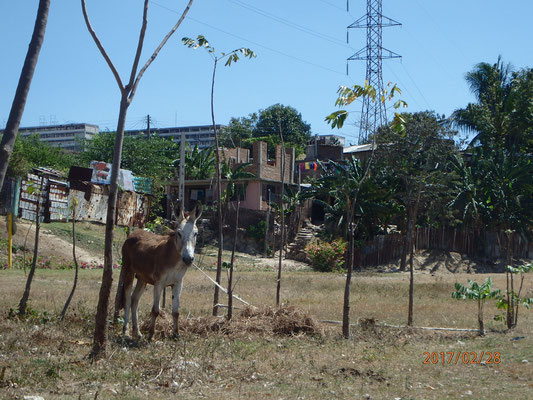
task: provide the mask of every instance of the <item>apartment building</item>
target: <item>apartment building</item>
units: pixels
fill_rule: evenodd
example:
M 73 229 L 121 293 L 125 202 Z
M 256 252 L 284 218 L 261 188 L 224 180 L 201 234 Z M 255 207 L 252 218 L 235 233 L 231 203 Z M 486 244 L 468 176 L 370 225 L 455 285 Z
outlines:
M 191 147 L 197 146 L 201 149 L 207 148 L 215 146 L 215 137 L 213 125 L 200 125 L 196 126 L 173 127 L 165 128 L 154 128 L 150 129 L 150 134 L 156 134 L 161 137 L 166 138 L 170 138 L 176 142 L 180 142 L 182 131 L 185 135 L 185 142 Z M 139 129 L 137 130 L 126 130 L 124 135 L 146 135 L 148 129 Z M 217 131 L 225 125 L 216 125 Z
M 27 137 L 33 134 L 38 135 L 40 140 L 55 146 L 60 147 L 66 150 L 75 151 L 81 151 L 80 140 L 83 139 L 91 139 L 92 136 L 99 133 L 99 126 L 85 123 L 76 123 L 74 124 L 70 124 L 30 127 L 20 127 L 17 133 L 23 137 Z

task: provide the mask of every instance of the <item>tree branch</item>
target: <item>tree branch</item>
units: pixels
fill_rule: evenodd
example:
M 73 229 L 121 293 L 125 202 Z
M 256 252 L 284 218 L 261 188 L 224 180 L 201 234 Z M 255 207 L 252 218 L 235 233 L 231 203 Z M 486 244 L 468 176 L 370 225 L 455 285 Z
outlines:
M 181 16 L 177 22 L 174 26 L 164 38 L 152 55 L 146 62 L 139 72 L 131 90 L 130 94 L 128 98 L 130 100 L 134 97 L 137 87 L 143 75 L 146 70 L 155 59 L 162 48 L 177 29 L 180 26 L 191 7 L 194 0 L 189 0 L 189 1 Z
M 85 0 L 81 0 L 82 10 L 84 18 L 87 28 L 99 50 L 106 61 L 114 76 L 121 91 L 124 91 L 124 86 L 122 82 L 119 74 L 111 60 L 107 54 L 104 48 L 95 32 L 90 23 L 86 8 Z
M 127 86 L 130 90 L 134 82 L 135 76 L 137 72 L 139 61 L 142 51 L 144 40 L 147 24 L 147 17 L 149 0 L 145 0 L 144 3 L 143 19 L 140 34 L 134 62 L 132 66 L 129 82 Z

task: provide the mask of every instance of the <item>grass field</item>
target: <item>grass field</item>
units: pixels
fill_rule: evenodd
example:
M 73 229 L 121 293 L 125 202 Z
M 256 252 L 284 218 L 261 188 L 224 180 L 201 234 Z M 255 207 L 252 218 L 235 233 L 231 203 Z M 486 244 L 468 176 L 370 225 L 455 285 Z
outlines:
M 533 311 L 521 310 L 518 328 L 506 334 L 501 323 L 491 321 L 497 311 L 491 302 L 486 308 L 486 323 L 490 332 L 483 338 L 474 333 L 399 329 L 374 326 L 354 326 L 351 340 L 342 339 L 339 325 L 320 324 L 311 334 L 286 335 L 252 329 L 255 322 L 237 315 L 231 329 L 202 333 L 192 330 L 194 321 L 210 321 L 213 286 L 198 270 L 190 270 L 185 277 L 181 309 L 182 326 L 180 340 L 158 337 L 153 341 L 127 342 L 120 336 L 120 326 L 111 328 L 108 359 L 92 365 L 87 358 L 91 346 L 95 311 L 102 270 L 81 270 L 80 283 L 66 321 L 56 320 L 70 289 L 74 271 L 37 270 L 30 298 L 31 313 L 25 321 L 8 317 L 9 309 L 17 306 L 25 284 L 24 272 L 3 270 L 0 275 L 0 398 L 13 399 L 29 395 L 39 395 L 47 399 L 235 398 L 248 399 L 352 399 L 361 398 L 384 399 L 499 398 L 503 396 L 522 399 L 533 397 Z M 415 292 L 415 326 L 477 328 L 476 304 L 451 299 L 454 281 L 465 283 L 467 279 L 484 280 L 486 275 L 446 274 L 441 275 L 417 274 Z M 351 317 L 353 322 L 370 317 L 389 324 L 404 324 L 406 320 L 408 279 L 406 274 L 360 274 L 355 274 L 352 287 Z M 341 319 L 344 275 L 289 270 L 282 277 L 282 302 L 311 315 L 316 321 Z M 259 270 L 241 262 L 237 269 L 237 294 L 255 306 L 274 306 L 276 273 L 266 270 Z M 148 315 L 152 298 L 150 289 L 141 300 L 141 320 Z M 484 352 L 482 364 L 464 364 L 462 356 L 465 352 L 478 357 Z M 504 288 L 504 276 L 492 274 L 496 287 Z M 436 353 L 439 362 L 427 364 L 425 352 Z M 528 276 L 524 287 L 533 297 L 533 278 Z M 489 360 L 487 352 L 498 353 L 500 358 Z M 442 364 L 440 352 L 446 356 Z

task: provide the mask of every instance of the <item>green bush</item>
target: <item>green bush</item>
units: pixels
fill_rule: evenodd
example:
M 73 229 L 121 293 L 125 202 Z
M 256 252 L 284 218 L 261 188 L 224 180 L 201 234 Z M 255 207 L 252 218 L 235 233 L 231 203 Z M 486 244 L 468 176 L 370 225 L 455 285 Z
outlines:
M 329 242 L 322 242 L 309 244 L 306 248 L 306 253 L 310 260 L 314 269 L 323 272 L 340 271 L 344 269 L 344 254 L 347 247 L 347 243 L 340 239 Z
M 249 238 L 250 237 L 257 241 L 255 242 L 261 243 L 265 240 L 264 239 L 266 223 L 263 219 L 256 224 L 254 225 L 248 225 L 246 228 L 246 234 Z

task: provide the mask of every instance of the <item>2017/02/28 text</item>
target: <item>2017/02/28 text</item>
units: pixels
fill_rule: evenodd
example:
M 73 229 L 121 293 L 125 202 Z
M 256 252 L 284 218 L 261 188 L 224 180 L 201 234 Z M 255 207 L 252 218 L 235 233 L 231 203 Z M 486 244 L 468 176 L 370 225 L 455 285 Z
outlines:
M 443 365 L 471 364 L 501 364 L 501 354 L 498 352 L 482 351 L 481 353 L 475 352 L 449 351 L 447 352 L 423 352 L 425 358 L 422 364 L 437 364 L 441 363 Z

